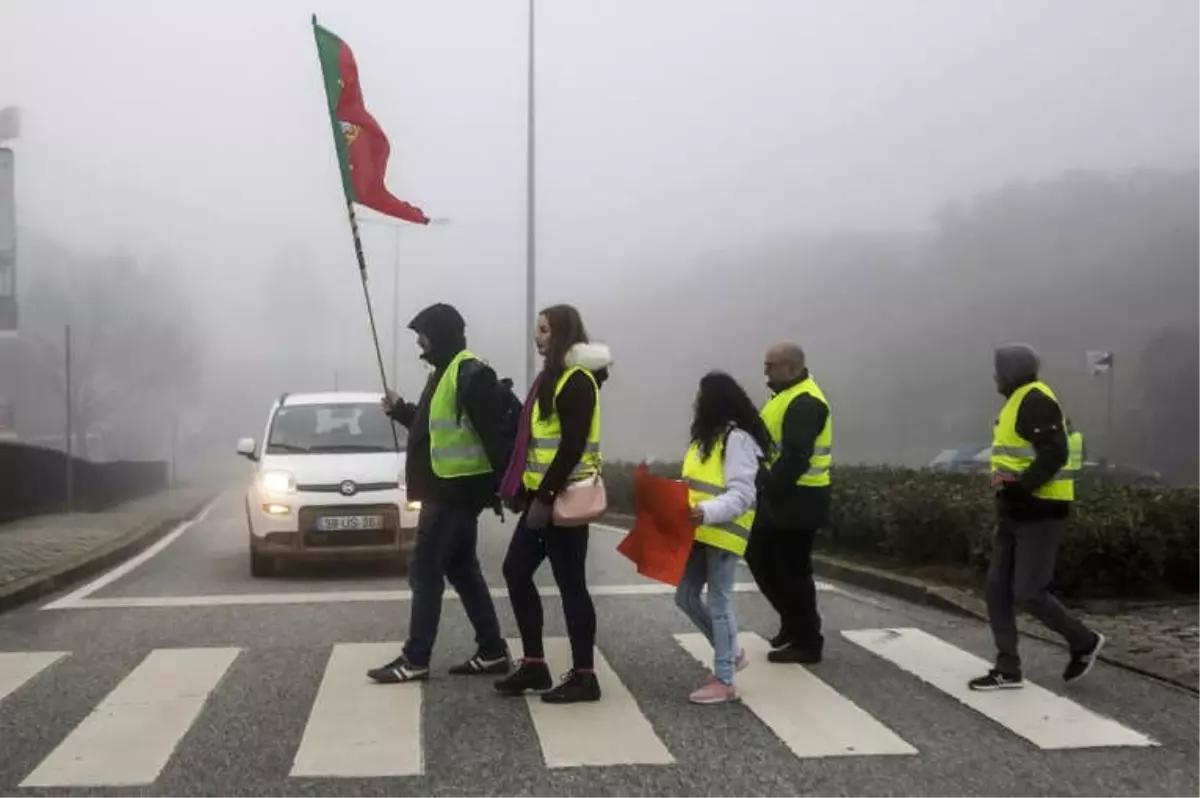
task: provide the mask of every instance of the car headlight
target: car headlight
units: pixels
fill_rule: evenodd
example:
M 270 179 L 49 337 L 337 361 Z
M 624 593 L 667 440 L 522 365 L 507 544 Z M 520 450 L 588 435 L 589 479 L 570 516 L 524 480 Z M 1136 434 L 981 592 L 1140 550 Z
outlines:
M 406 504 L 406 509 L 410 511 L 419 511 L 421 508 L 421 503 L 418 499 L 417 501 L 408 501 Z
M 296 493 L 296 483 L 294 475 L 290 472 L 279 470 L 266 471 L 261 474 L 259 479 L 260 487 L 265 493 L 282 495 Z

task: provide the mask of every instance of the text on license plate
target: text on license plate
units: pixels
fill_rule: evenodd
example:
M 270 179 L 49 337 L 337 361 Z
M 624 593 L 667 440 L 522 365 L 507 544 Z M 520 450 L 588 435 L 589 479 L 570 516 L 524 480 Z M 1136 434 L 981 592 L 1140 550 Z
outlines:
M 365 530 L 379 529 L 383 527 L 383 517 L 378 515 L 345 515 L 341 516 L 325 516 L 317 519 L 316 528 L 320 531 Z

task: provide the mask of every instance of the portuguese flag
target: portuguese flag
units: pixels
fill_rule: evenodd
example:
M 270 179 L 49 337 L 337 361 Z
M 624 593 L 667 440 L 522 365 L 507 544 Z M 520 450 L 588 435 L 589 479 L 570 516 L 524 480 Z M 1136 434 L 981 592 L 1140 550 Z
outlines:
M 355 59 L 351 50 L 340 38 L 317 24 L 315 14 L 312 20 L 344 191 L 348 202 L 356 202 L 386 215 L 417 224 L 428 224 L 429 220 L 419 208 L 395 197 L 387 188 L 384 180 L 391 147 L 382 129 L 365 107 Z

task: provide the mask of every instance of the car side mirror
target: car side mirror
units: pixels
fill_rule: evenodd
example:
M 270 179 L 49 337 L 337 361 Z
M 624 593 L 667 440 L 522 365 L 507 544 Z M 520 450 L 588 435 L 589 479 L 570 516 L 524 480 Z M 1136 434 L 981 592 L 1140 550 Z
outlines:
M 252 461 L 257 461 L 256 448 L 257 448 L 255 439 L 251 438 L 241 438 L 237 444 L 237 453 L 242 456 Z

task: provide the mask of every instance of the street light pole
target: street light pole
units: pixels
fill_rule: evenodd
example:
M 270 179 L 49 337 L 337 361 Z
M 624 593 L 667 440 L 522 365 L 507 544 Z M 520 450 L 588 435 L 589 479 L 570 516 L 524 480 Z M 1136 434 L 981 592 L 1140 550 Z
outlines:
M 73 432 L 73 396 L 72 373 L 71 336 L 71 327 L 68 323 L 64 329 L 65 381 L 66 409 L 65 430 L 66 477 L 66 504 L 68 513 L 73 512 L 74 506 Z
M 534 340 L 536 329 L 535 291 L 536 287 L 535 220 L 535 13 L 535 0 L 528 0 L 527 148 L 527 214 L 526 237 L 526 315 L 527 333 L 525 345 L 526 357 L 526 384 L 532 385 L 535 373 L 534 359 L 535 355 Z

